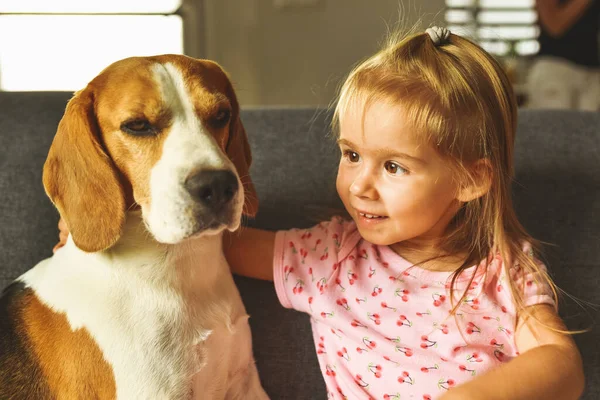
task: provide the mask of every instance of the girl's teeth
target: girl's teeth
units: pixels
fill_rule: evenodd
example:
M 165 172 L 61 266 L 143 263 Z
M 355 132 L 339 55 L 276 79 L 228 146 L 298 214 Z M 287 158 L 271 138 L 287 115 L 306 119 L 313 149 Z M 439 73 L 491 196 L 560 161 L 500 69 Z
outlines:
M 369 214 L 360 213 L 360 215 L 367 218 L 372 219 L 385 218 L 382 216 L 380 216 Z

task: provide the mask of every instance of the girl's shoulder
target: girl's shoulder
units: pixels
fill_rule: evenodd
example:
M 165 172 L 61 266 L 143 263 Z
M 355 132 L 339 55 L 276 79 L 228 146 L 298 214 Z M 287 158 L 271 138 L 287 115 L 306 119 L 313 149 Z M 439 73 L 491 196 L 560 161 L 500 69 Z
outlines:
M 334 251 L 337 255 L 336 259 L 340 260 L 346 256 L 352 249 L 357 246 L 361 238 L 355 223 L 351 220 L 339 216 L 335 216 L 330 219 L 319 223 L 309 228 L 296 228 L 285 231 L 280 231 L 280 233 L 284 233 L 290 247 L 301 247 L 297 250 L 303 252 L 308 252 L 311 250 L 316 251 L 320 249 L 328 254 Z

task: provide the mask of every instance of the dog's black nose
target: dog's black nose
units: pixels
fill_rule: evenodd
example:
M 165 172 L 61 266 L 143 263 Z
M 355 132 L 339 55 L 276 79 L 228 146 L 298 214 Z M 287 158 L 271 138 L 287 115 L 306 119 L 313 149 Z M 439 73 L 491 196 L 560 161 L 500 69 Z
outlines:
M 225 170 L 214 170 L 210 171 L 203 171 L 190 176 L 186 180 L 184 184 L 191 196 L 213 211 L 218 211 L 230 201 L 238 190 L 238 182 L 237 178 L 231 171 Z

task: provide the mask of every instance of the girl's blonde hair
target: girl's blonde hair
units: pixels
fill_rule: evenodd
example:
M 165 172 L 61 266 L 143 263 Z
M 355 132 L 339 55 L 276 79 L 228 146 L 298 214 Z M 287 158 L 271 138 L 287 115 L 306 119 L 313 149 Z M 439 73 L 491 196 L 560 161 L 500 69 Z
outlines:
M 477 268 L 487 268 L 491 256 L 498 254 L 503 258 L 507 276 L 511 277 L 509 267 L 519 265 L 523 274 L 532 274 L 539 288 L 548 283 L 557 300 L 557 289 L 545 270 L 538 265 L 531 253 L 522 251 L 524 243 L 529 243 L 535 251 L 539 248 L 538 242 L 531 237 L 520 223 L 514 210 L 511 195 L 511 184 L 514 174 L 513 153 L 517 121 L 517 106 L 512 87 L 502 67 L 490 54 L 468 39 L 452 34 L 440 45 L 435 45 L 427 32 L 407 36 L 393 35 L 383 49 L 357 66 L 350 74 L 341 88 L 334 115 L 334 126 L 339 126 L 339 117 L 350 107 L 361 103 L 364 113 L 371 103 L 381 101 L 396 104 L 407 120 L 411 121 L 415 133 L 426 143 L 434 147 L 448 162 L 459 182 L 474 182 L 477 178 L 469 167 L 479 160 L 484 160 L 490 169 L 491 188 L 486 194 L 463 205 L 450 224 L 444 237 L 440 242 L 446 256 L 466 252 L 466 261 L 452 275 L 450 298 L 454 301 L 453 290 L 458 276 L 471 266 L 476 265 L 471 282 L 478 273 Z M 519 287 L 512 279 L 508 279 L 518 311 L 524 310 L 523 287 Z M 467 295 L 466 290 L 453 308 L 453 314 Z

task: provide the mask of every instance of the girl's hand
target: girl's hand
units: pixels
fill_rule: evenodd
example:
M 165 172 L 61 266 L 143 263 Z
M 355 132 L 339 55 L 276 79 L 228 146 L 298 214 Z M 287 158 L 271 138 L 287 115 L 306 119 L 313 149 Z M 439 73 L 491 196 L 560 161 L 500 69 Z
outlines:
M 56 244 L 53 249 L 53 253 L 56 253 L 55 252 L 66 244 L 68 236 L 69 236 L 69 230 L 65 222 L 61 217 L 58 224 L 59 234 L 59 243 Z

